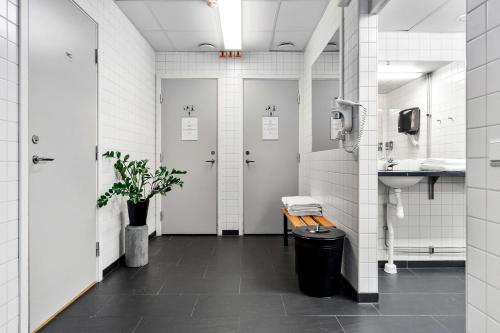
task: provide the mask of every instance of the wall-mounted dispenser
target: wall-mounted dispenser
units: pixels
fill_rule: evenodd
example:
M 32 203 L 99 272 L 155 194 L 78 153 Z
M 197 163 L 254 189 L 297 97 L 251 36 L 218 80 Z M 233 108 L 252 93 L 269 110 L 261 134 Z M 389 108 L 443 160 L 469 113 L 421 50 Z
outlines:
M 400 133 L 409 134 L 413 135 L 418 134 L 420 127 L 420 108 L 416 107 L 415 108 L 411 108 L 403 110 L 399 112 L 398 127 L 398 132 Z

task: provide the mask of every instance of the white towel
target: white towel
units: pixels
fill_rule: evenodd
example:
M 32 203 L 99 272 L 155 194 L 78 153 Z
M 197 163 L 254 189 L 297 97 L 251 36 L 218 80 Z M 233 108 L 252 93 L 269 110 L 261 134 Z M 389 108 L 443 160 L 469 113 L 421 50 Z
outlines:
M 309 215 L 318 216 L 322 216 L 322 211 L 321 209 L 311 210 L 298 210 L 288 209 L 289 214 L 295 216 L 305 216 Z
M 436 158 L 430 158 L 423 161 L 421 162 L 429 164 L 432 163 L 432 164 L 447 165 L 465 165 L 465 159 L 454 159 Z
M 282 200 L 283 204 L 288 208 L 292 208 L 292 209 L 296 207 L 298 208 L 305 207 L 315 207 L 320 208 L 322 207 L 320 202 L 311 197 L 305 196 L 294 196 L 290 197 L 283 197 Z
M 428 159 L 423 161 L 420 166 L 420 170 L 427 171 L 466 171 L 466 165 L 464 159 L 440 159 L 436 158 L 434 159 Z
M 304 196 L 295 196 L 293 197 L 283 197 L 282 200 L 283 204 L 291 215 L 298 216 L 314 215 L 315 216 L 322 216 L 322 208 L 321 203 L 313 198 Z

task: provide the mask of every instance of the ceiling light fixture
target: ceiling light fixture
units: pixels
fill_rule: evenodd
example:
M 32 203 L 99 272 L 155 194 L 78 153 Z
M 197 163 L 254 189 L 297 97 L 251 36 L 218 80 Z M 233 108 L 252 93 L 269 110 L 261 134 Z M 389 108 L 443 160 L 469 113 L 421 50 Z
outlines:
M 402 80 L 415 79 L 420 77 L 424 74 L 421 72 L 379 72 L 378 75 L 378 80 Z
M 241 50 L 242 46 L 242 5 L 241 0 L 218 0 L 218 7 L 221 24 L 222 34 L 223 32 L 224 48 L 227 50 Z
M 286 42 L 282 42 L 278 43 L 277 48 L 280 49 L 292 49 L 296 46 L 295 45 L 293 42 L 289 41 L 284 41 Z
M 207 5 L 211 8 L 217 8 L 218 4 L 217 0 L 207 0 Z
M 205 42 L 198 44 L 198 48 L 203 49 L 201 50 L 206 49 L 214 49 L 215 47 L 215 45 L 211 43 Z

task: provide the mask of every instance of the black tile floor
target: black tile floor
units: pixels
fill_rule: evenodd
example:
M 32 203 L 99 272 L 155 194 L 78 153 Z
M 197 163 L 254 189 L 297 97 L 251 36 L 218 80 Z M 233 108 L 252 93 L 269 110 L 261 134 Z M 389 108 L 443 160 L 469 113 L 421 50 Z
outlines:
M 334 332 L 401 333 L 464 333 L 465 283 L 464 268 L 401 269 L 396 276 L 379 272 L 380 303 L 376 304 L 358 304 L 343 295 L 323 299 L 307 297 L 299 292 L 294 267 L 294 248 L 292 238 L 288 248 L 283 248 L 281 236 L 212 237 L 208 236 L 163 236 L 150 242 L 150 264 L 140 269 L 120 267 L 49 324 L 42 332 L 104 332 L 108 333 L 121 332 L 138 333 L 149 332 L 201 332 L 205 333 L 234 332 L 276 333 L 283 332 Z

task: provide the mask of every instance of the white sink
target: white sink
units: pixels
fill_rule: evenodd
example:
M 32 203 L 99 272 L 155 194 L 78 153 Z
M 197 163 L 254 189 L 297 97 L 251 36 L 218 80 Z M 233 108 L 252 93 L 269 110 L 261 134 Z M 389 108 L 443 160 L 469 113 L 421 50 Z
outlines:
M 416 184 L 421 181 L 424 177 L 422 176 L 379 176 L 379 180 L 385 185 L 392 188 L 399 189 L 407 187 L 410 187 Z

